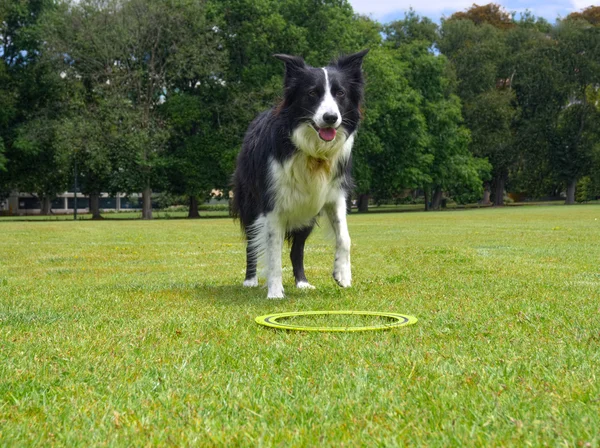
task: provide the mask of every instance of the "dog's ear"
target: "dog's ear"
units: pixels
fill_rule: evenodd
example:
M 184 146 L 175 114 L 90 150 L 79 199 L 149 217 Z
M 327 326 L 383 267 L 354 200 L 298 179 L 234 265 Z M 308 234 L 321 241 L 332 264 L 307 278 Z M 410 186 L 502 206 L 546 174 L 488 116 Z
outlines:
M 338 69 L 346 71 L 355 72 L 360 72 L 364 56 L 369 52 L 369 48 L 356 53 L 341 57 L 336 61 L 335 65 Z
M 286 76 L 285 74 L 286 80 L 293 77 L 306 68 L 305 61 L 301 57 L 282 54 L 274 54 L 273 56 L 278 59 L 285 63 Z

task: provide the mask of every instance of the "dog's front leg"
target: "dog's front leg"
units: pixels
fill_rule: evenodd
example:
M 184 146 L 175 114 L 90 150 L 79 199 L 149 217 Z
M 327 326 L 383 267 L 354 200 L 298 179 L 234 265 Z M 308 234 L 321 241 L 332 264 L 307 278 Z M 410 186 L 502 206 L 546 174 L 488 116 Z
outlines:
M 265 227 L 266 235 L 266 254 L 268 295 L 267 298 L 272 299 L 277 299 L 284 298 L 284 291 L 282 283 L 282 249 L 285 232 L 275 213 L 269 213 L 266 217 L 266 223 Z
M 346 213 L 346 202 L 345 193 L 341 192 L 336 202 L 328 205 L 324 207 L 334 233 L 336 242 L 336 247 L 333 276 L 337 283 L 343 287 L 351 287 L 351 274 L 350 251 L 351 242 L 347 226 Z

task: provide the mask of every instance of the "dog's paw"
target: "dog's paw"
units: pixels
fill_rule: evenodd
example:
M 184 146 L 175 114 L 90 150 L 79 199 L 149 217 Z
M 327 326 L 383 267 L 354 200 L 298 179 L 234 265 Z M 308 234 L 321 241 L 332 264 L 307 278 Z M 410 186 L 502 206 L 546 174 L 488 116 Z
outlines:
M 244 280 L 243 285 L 245 287 L 257 287 L 258 285 L 258 281 L 257 277 L 252 277 L 254 278 Z
M 351 286 L 352 279 L 351 278 L 351 271 L 349 267 L 348 268 L 344 268 L 333 272 L 333 277 L 338 284 L 340 286 L 346 288 Z
M 315 289 L 315 287 L 308 282 L 306 281 L 300 281 L 296 283 L 296 287 L 300 289 Z
M 281 285 L 272 285 L 274 286 L 270 286 L 269 285 L 267 298 L 270 299 L 281 299 L 285 298 L 283 286 Z

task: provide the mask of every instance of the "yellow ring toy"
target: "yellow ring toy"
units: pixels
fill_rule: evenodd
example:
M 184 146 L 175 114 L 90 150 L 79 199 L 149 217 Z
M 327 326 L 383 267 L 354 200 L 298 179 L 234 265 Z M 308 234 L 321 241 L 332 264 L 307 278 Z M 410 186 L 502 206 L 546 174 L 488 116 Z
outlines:
M 298 331 L 338 332 L 351 332 L 366 331 L 387 330 L 403 326 L 411 325 L 417 322 L 417 318 L 411 316 L 395 313 L 367 311 L 306 311 L 304 312 L 291 312 L 272 314 L 257 317 L 255 320 L 258 324 L 273 328 Z M 313 315 L 361 315 L 385 317 L 395 320 L 387 324 L 372 326 L 350 327 L 320 327 L 300 326 L 278 322 L 278 319 L 299 316 L 310 316 Z

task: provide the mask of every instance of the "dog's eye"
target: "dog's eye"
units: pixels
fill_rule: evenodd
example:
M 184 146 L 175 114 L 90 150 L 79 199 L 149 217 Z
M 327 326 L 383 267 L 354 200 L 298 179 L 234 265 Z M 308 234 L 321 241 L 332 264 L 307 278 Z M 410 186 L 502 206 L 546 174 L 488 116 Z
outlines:
M 312 97 L 316 97 L 318 94 L 316 90 L 314 89 L 308 91 L 308 95 Z
M 342 90 L 339 90 L 336 92 L 336 96 L 339 97 L 344 97 L 346 93 Z

